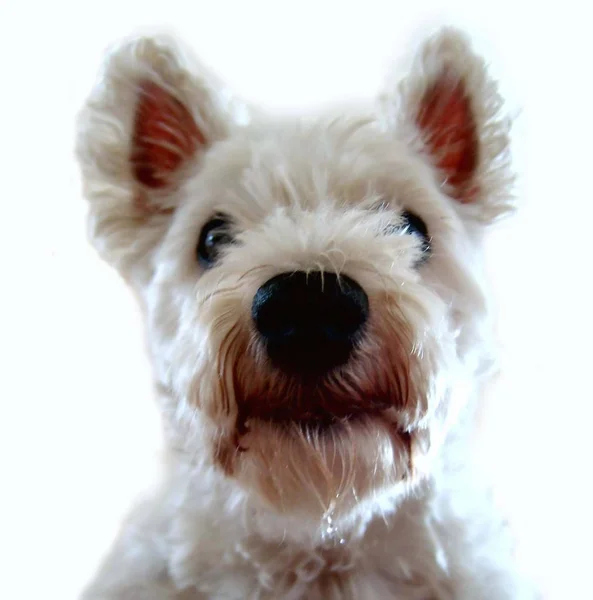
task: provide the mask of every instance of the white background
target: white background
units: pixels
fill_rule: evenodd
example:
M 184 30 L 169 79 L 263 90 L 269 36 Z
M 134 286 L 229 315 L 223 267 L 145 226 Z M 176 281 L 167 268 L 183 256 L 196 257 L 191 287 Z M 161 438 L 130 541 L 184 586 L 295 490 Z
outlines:
M 139 319 L 132 297 L 115 274 L 98 260 L 84 239 L 84 208 L 73 153 L 74 117 L 93 82 L 105 45 L 146 25 L 177 32 L 240 94 L 274 109 L 305 108 L 334 99 L 371 97 L 379 88 L 392 59 L 424 26 L 447 21 L 467 28 L 490 59 L 513 109 L 520 109 L 515 144 L 517 165 L 522 175 L 523 211 L 491 237 L 491 270 L 499 298 L 505 374 L 490 409 L 487 430 L 483 435 L 484 467 L 491 470 L 501 505 L 507 509 L 520 537 L 520 559 L 542 582 L 551 600 L 591 597 L 591 402 L 591 223 L 593 195 L 590 187 L 593 97 L 590 87 L 592 47 L 585 2 L 538 3 L 468 1 L 447 3 L 378 1 L 294 2 L 163 1 L 29 2 L 0 2 L 0 217 L 1 302 L 0 501 L 1 597 L 7 599 L 75 599 L 117 530 L 118 521 L 153 473 L 159 432 Z

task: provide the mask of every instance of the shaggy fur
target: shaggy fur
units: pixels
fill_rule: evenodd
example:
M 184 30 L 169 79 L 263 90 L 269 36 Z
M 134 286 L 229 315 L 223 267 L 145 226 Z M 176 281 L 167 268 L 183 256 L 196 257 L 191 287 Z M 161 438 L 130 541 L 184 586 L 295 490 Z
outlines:
M 487 299 L 482 278 L 481 242 L 488 225 L 511 209 L 507 124 L 496 86 L 462 34 L 446 29 L 427 40 L 403 77 L 399 72 L 375 106 L 363 111 L 291 120 L 263 115 L 232 98 L 216 78 L 171 39 L 132 39 L 113 50 L 79 121 L 78 151 L 90 213 L 90 237 L 100 254 L 120 271 L 139 296 L 143 308 L 167 443 L 167 473 L 158 493 L 134 510 L 96 579 L 84 595 L 85 600 L 148 600 L 278 598 L 396 598 L 400 600 L 493 600 L 535 597 L 513 565 L 512 543 L 470 458 L 475 410 L 492 367 Z M 347 274 L 368 293 L 371 318 L 351 360 L 311 388 L 271 366 L 251 319 L 251 301 L 259 287 L 276 274 L 300 270 Z M 196 246 L 203 224 L 220 212 L 231 217 L 233 239 L 212 269 L 203 269 L 196 258 Z M 431 252 L 427 257 L 419 240 L 402 226 L 404 209 L 419 215 L 429 228 Z M 297 417 L 304 404 L 336 417 L 328 426 L 305 422 Z

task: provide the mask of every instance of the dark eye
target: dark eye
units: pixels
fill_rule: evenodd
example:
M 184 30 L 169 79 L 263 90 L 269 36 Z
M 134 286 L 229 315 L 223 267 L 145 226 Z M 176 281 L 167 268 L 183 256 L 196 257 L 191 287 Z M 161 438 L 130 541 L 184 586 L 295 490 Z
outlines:
M 401 216 L 401 223 L 396 229 L 401 233 L 416 235 L 420 237 L 422 242 L 423 261 L 430 255 L 431 247 L 429 232 L 425 222 L 417 215 L 409 211 L 404 211 Z
M 221 216 L 217 216 L 205 224 L 201 231 L 197 251 L 198 260 L 204 268 L 211 268 L 215 263 L 223 247 L 229 244 L 233 241 L 230 231 L 230 224 L 228 218 Z

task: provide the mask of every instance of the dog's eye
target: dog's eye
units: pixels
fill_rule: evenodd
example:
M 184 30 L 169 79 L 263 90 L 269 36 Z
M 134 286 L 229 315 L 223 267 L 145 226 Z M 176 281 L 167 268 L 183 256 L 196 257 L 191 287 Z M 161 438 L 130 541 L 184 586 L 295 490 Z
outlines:
M 430 238 L 427 226 L 423 219 L 409 211 L 404 211 L 401 215 L 401 222 L 391 230 L 394 232 L 415 235 L 421 238 L 422 244 L 422 248 L 423 260 L 427 258 L 430 254 L 431 250 Z
M 217 216 L 205 224 L 201 232 L 197 249 L 197 254 L 200 264 L 205 268 L 209 268 L 214 265 L 223 247 L 229 244 L 233 241 L 230 231 L 230 224 L 228 219 L 223 216 Z
M 403 223 L 402 228 L 403 232 L 408 233 L 416 234 L 427 240 L 428 240 L 428 231 L 427 227 L 425 223 L 420 217 L 415 214 L 408 211 L 404 211 L 401 216 Z

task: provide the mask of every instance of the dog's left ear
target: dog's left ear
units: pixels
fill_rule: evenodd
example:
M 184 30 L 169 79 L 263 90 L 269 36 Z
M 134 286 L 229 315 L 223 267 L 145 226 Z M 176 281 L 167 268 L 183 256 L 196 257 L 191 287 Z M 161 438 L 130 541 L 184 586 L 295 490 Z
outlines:
M 495 83 L 488 75 L 484 61 L 473 52 L 466 36 L 454 29 L 446 28 L 426 41 L 413 62 L 409 74 L 386 92 L 381 98 L 382 108 L 395 135 L 417 150 L 434 167 L 436 176 L 447 195 L 457 203 L 466 215 L 483 222 L 489 222 L 513 208 L 511 191 L 513 180 L 509 163 L 509 141 L 510 121 L 501 114 L 503 103 Z

